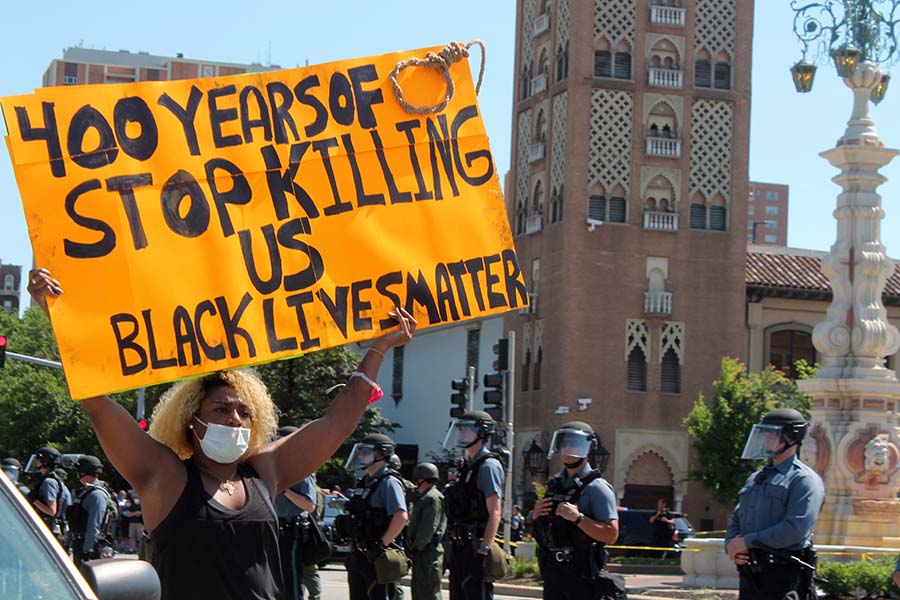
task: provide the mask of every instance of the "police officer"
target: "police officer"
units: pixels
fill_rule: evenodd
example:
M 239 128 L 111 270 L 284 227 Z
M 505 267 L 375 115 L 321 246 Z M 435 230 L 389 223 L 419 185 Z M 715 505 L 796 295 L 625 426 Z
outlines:
M 114 553 L 113 548 L 113 541 L 109 531 L 118 509 L 111 508 L 115 503 L 110 492 L 99 478 L 102 472 L 103 465 L 97 457 L 83 454 L 76 462 L 76 475 L 83 486 L 76 494 L 72 509 L 68 512 L 72 538 L 72 551 L 76 566 L 88 560 L 111 557 Z
M 443 571 L 443 548 L 441 542 L 446 526 L 446 516 L 444 506 L 444 496 L 435 485 L 439 476 L 437 467 L 432 463 L 425 462 L 417 465 L 413 472 L 413 481 L 417 487 L 417 497 L 413 505 L 407 530 L 407 543 L 408 553 L 412 561 L 412 600 L 441 600 L 441 578 Z
M 485 411 L 469 411 L 451 425 L 456 434 L 456 446 L 465 449 L 467 459 L 460 472 L 457 482 L 446 490 L 447 494 L 450 580 L 450 596 L 452 600 L 484 600 L 493 598 L 493 583 L 483 579 L 483 571 L 494 539 L 500 526 L 504 477 L 503 467 L 497 454 L 487 450 L 486 445 L 496 428 L 493 418 Z
M 21 464 L 15 457 L 3 458 L 0 467 L 4 473 L 23 495 L 27 496 L 29 492 L 28 488 L 20 483 L 18 478 L 21 472 Z
M 283 593 L 286 600 L 300 600 L 304 598 L 303 585 L 308 590 L 310 600 L 319 600 L 321 591 L 320 579 L 317 564 L 305 565 L 302 556 L 304 535 L 308 535 L 309 519 L 315 518 L 318 496 L 317 491 L 316 476 L 314 473 L 277 496 L 275 500 L 275 507 L 279 522 L 279 543 L 284 581 Z M 285 437 L 299 429 L 293 426 L 282 426 L 277 431 L 279 437 Z
M 563 458 L 564 470 L 548 481 L 546 494 L 533 510 L 534 534 L 540 548 L 539 561 L 544 583 L 543 599 L 548 600 L 584 600 L 625 598 L 624 581 L 604 571 L 606 559 L 605 545 L 614 543 L 618 537 L 618 519 L 614 489 L 601 475 L 600 470 L 592 470 L 588 457 L 599 445 L 598 437 L 588 423 L 575 421 L 567 423 L 553 433 L 547 460 L 557 453 Z
M 68 553 L 71 549 L 71 538 L 67 518 L 67 510 L 73 503 L 73 499 L 71 491 L 66 483 L 68 475 L 66 471 L 61 467 L 57 467 L 54 472 L 58 480 L 61 484 L 61 496 L 57 508 L 58 518 L 60 529 L 60 538 L 64 548 Z
M 782 408 L 769 412 L 751 431 L 741 458 L 750 460 L 769 459 L 765 467 L 750 476 L 741 490 L 738 504 L 728 525 L 725 542 L 728 555 L 738 566 L 740 578 L 740 600 L 775 600 L 785 598 L 816 598 L 812 588 L 812 577 L 814 573 L 815 553 L 812 548 L 812 534 L 824 497 L 824 487 L 820 476 L 797 457 L 797 453 L 809 427 L 808 421 L 797 410 Z
M 351 540 L 351 552 L 346 561 L 350 600 L 391 600 L 399 598 L 399 588 L 395 582 L 381 584 L 377 582 L 374 562 L 382 558 L 386 547 L 399 548 L 402 541 L 401 534 L 408 520 L 405 490 L 398 473 L 388 466 L 396 446 L 392 439 L 382 434 L 370 434 L 354 446 L 346 464 L 347 469 L 364 469 L 365 475 L 357 481 L 354 489 L 348 491 L 349 500 L 346 506 L 348 512 L 337 526 L 340 533 Z
M 59 512 L 65 493 L 63 489 L 64 485 L 55 472 L 61 457 L 60 452 L 55 448 L 48 446 L 42 448 L 35 453 L 35 462 L 41 477 L 28 495 L 28 499 L 52 533 L 63 543 L 63 540 L 59 517 Z

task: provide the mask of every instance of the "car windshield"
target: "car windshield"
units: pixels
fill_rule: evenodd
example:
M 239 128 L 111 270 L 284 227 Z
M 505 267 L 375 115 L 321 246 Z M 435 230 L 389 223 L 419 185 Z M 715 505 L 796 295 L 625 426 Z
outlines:
M 81 600 L 86 597 L 81 594 L 68 573 L 51 552 L 45 540 L 33 528 L 43 526 L 30 520 L 24 509 L 10 495 L 17 492 L 4 481 L 0 484 L 0 588 L 3 600 Z

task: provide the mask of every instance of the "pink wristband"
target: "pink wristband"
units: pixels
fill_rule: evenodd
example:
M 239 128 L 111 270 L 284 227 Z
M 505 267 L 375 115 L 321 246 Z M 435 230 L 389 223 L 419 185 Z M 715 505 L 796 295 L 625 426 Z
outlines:
M 363 373 L 355 370 L 351 375 L 350 378 L 358 377 L 370 385 L 372 389 L 368 401 L 368 405 L 376 402 L 382 398 L 384 394 L 380 385 Z

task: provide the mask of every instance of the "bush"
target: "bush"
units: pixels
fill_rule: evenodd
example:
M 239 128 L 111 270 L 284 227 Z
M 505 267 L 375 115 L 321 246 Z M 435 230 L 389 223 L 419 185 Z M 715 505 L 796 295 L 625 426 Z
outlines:
M 538 566 L 536 561 L 530 561 L 519 558 L 513 561 L 509 573 L 509 578 L 520 579 L 534 576 L 539 574 Z
M 896 588 L 893 584 L 892 579 L 895 563 L 893 559 L 887 558 L 873 561 L 864 561 L 849 563 L 827 562 L 819 562 L 817 569 L 817 577 L 826 580 L 818 586 L 831 597 L 859 597 L 874 598 L 886 598 L 891 596 L 892 591 L 896 592 Z

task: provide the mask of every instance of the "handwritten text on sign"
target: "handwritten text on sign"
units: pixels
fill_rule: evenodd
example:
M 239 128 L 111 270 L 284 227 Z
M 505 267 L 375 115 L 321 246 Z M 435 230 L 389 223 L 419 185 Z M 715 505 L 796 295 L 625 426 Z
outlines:
M 527 293 L 515 252 L 486 135 L 466 61 L 450 68 L 457 92 L 443 112 L 425 117 L 405 113 L 393 97 L 387 75 L 398 61 L 425 54 L 422 50 L 289 70 L 198 80 L 52 88 L 0 100 L 10 135 L 7 140 L 23 200 L 37 265 L 48 267 L 66 291 L 51 307 L 55 329 L 72 396 L 76 399 L 246 364 L 258 363 L 374 337 L 393 324 L 386 314 L 396 305 L 412 310 L 423 327 L 496 313 L 527 305 Z M 445 94 L 445 83 L 433 69 L 413 68 L 402 70 L 399 79 L 407 100 L 416 105 L 433 105 Z

